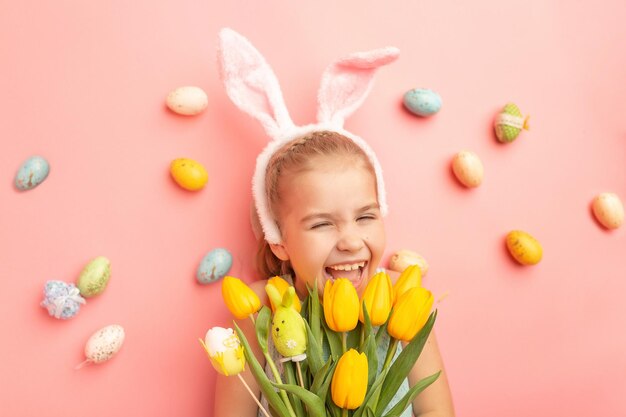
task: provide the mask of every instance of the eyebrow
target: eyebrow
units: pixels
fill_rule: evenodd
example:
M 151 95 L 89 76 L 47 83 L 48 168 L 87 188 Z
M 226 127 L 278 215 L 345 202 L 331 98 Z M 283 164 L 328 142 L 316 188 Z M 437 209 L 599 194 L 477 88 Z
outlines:
M 313 219 L 318 218 L 333 218 L 333 215 L 330 213 L 317 212 L 319 213 L 313 213 L 306 216 L 301 219 L 300 223 L 305 223 Z M 373 203 L 365 206 L 357 210 L 358 214 L 372 209 L 376 209 L 380 208 L 379 204 L 377 203 Z

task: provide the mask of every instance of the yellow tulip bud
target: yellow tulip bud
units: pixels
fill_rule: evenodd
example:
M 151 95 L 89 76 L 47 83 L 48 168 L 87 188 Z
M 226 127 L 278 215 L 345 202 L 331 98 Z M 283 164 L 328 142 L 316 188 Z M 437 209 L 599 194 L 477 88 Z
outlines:
M 285 291 L 290 287 L 289 283 L 279 276 L 274 277 L 269 279 L 266 285 L 270 285 L 276 288 L 280 294 L 281 300 L 284 295 Z M 301 303 L 296 293 L 293 303 L 293 307 L 296 311 L 301 312 Z M 274 301 L 270 296 L 270 301 L 272 312 L 276 312 L 276 306 Z
M 333 401 L 338 407 L 349 410 L 358 408 L 362 403 L 366 395 L 368 380 L 368 361 L 365 353 L 358 353 L 355 349 L 351 349 L 342 355 L 338 362 L 333 375 L 331 383 L 331 393 Z
M 386 272 L 379 272 L 372 277 L 365 289 L 361 300 L 359 320 L 364 323 L 363 303 L 365 304 L 372 326 L 378 326 L 384 324 L 387 320 L 393 304 L 393 290 L 390 277 Z
M 421 278 L 422 276 L 420 267 L 417 265 L 410 265 L 401 273 L 396 282 L 394 286 L 394 296 L 395 300 L 398 300 L 400 296 L 410 289 L 412 288 L 421 286 Z
M 414 287 L 405 292 L 396 302 L 387 326 L 387 330 L 390 336 L 399 340 L 408 341 L 412 340 L 415 336 L 424 326 L 427 320 L 434 301 L 433 296 L 431 292 L 422 287 Z
M 222 287 L 222 296 L 230 312 L 238 319 L 243 319 L 257 312 L 261 306 L 260 300 L 253 290 L 240 280 L 231 276 L 227 276 L 223 278 Z
M 228 328 L 214 327 L 208 331 L 204 341 L 200 341 L 208 355 L 214 368 L 221 374 L 227 376 L 236 375 L 243 371 L 245 364 L 245 358 L 243 348 L 237 336 L 232 329 Z
M 358 322 L 359 312 L 359 298 L 355 288 L 349 280 L 344 278 L 340 278 L 332 282 L 330 280 L 325 282 L 323 301 L 324 315 L 329 328 L 336 332 L 345 332 L 353 330 Z

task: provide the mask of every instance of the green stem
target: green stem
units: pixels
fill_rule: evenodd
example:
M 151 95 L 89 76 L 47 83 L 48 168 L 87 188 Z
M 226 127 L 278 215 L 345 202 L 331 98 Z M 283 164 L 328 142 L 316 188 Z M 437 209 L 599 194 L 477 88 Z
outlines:
M 265 355 L 266 360 L 270 367 L 275 378 L 276 382 L 282 385 L 283 383 L 279 372 L 276 366 L 268 352 L 264 352 L 264 357 Z M 286 391 L 281 389 L 279 392 L 289 412 L 292 417 L 296 417 L 296 415 L 291 404 L 287 395 Z
M 388 368 L 396 352 L 398 343 L 398 339 L 392 338 L 391 338 L 388 349 L 384 364 L 382 369 L 383 371 Z
M 347 350 L 347 332 L 342 332 L 342 348 L 344 354 Z
M 360 341 L 359 346 L 362 346 L 364 342 L 365 334 L 365 325 L 362 325 L 360 331 Z
M 250 315 L 249 316 L 249 317 L 251 320 L 254 326 L 256 326 L 256 321 L 255 323 L 254 315 L 252 314 Z
M 342 408 L 342 417 L 347 417 L 348 415 L 348 410 L 344 408 L 343 410 Z

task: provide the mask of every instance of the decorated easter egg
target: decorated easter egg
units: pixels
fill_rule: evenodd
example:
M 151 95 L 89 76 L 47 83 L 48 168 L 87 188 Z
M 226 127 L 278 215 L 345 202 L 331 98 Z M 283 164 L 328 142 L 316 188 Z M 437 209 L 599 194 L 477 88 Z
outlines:
M 44 288 L 44 298 L 40 305 L 48 310 L 49 315 L 59 319 L 68 319 L 73 317 L 79 312 L 81 304 L 85 304 L 85 299 L 80 296 L 79 289 L 73 284 L 55 280 L 46 281 Z
M 468 151 L 461 151 L 453 157 L 452 166 L 454 174 L 461 184 L 469 188 L 478 187 L 482 182 L 484 174 L 484 171 L 482 163 L 479 158 L 474 152 Z
M 389 264 L 389 269 L 398 272 L 402 272 L 408 267 L 412 265 L 417 265 L 420 269 L 422 277 L 425 276 L 428 270 L 429 266 L 426 260 L 422 256 L 415 252 L 407 249 L 403 249 L 396 252 L 391 256 Z
M 169 93 L 166 100 L 167 107 L 174 112 L 181 115 L 195 115 L 200 113 L 205 110 L 208 104 L 208 98 L 206 93 L 201 88 L 193 86 L 184 86 L 176 89 Z
M 110 262 L 106 257 L 100 256 L 90 261 L 83 269 L 77 281 L 77 286 L 79 289 L 82 296 L 87 297 L 91 297 L 99 294 L 104 291 L 110 278 Z
M 216 248 L 205 255 L 200 264 L 197 270 L 196 277 L 199 283 L 206 284 L 213 282 L 225 276 L 231 268 L 233 260 L 231 253 L 227 250 L 223 248 Z
M 110 359 L 120 350 L 125 338 L 125 333 L 123 327 L 117 324 L 113 324 L 104 327 L 94 333 L 88 340 L 85 346 L 84 352 L 88 362 L 99 364 Z
M 187 158 L 180 158 L 173 160 L 170 166 L 170 173 L 177 184 L 183 188 L 190 191 L 197 191 L 204 187 L 208 180 L 208 174 L 204 167 L 197 161 Z
M 403 103 L 408 110 L 417 115 L 426 117 L 435 114 L 441 109 L 442 101 L 438 93 L 429 89 L 425 89 L 415 88 L 417 89 L 412 89 L 406 92 L 403 98 Z
M 47 178 L 50 169 L 49 164 L 45 158 L 38 156 L 32 156 L 23 162 L 16 173 L 15 182 L 16 188 L 20 190 L 29 190 L 34 188 L 43 182 Z
M 523 265 L 534 265 L 540 262 L 542 258 L 543 252 L 541 244 L 532 236 L 524 231 L 515 230 L 508 233 L 506 237 L 506 245 L 512 257 L 519 263 Z
M 518 107 L 512 103 L 507 103 L 502 110 L 495 118 L 494 124 L 496 136 L 500 142 L 506 143 L 514 141 L 518 136 L 522 130 L 528 130 L 529 126 L 528 122 L 529 116 L 524 117 Z
M 624 207 L 619 197 L 614 193 L 607 193 L 602 193 L 595 197 L 592 203 L 592 208 L 594 215 L 600 224 L 609 229 L 615 229 L 620 227 L 624 221 Z

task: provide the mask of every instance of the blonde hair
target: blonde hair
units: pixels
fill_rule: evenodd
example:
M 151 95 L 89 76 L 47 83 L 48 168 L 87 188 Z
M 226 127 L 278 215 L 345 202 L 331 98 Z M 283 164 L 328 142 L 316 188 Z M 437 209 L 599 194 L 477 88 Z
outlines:
M 362 161 L 367 169 L 375 176 L 374 169 L 369 159 L 363 150 L 352 140 L 336 132 L 328 131 L 317 131 L 295 139 L 281 147 L 269 160 L 265 177 L 265 192 L 272 214 L 280 229 L 280 225 L 277 218 L 278 208 L 281 198 L 279 190 L 280 180 L 285 173 L 295 174 L 313 169 L 313 159 L 320 157 L 351 157 Z M 295 278 L 294 272 L 289 261 L 282 261 L 274 255 L 268 242 L 261 235 L 258 241 L 257 262 L 257 269 L 264 278 L 280 275 L 290 274 Z

